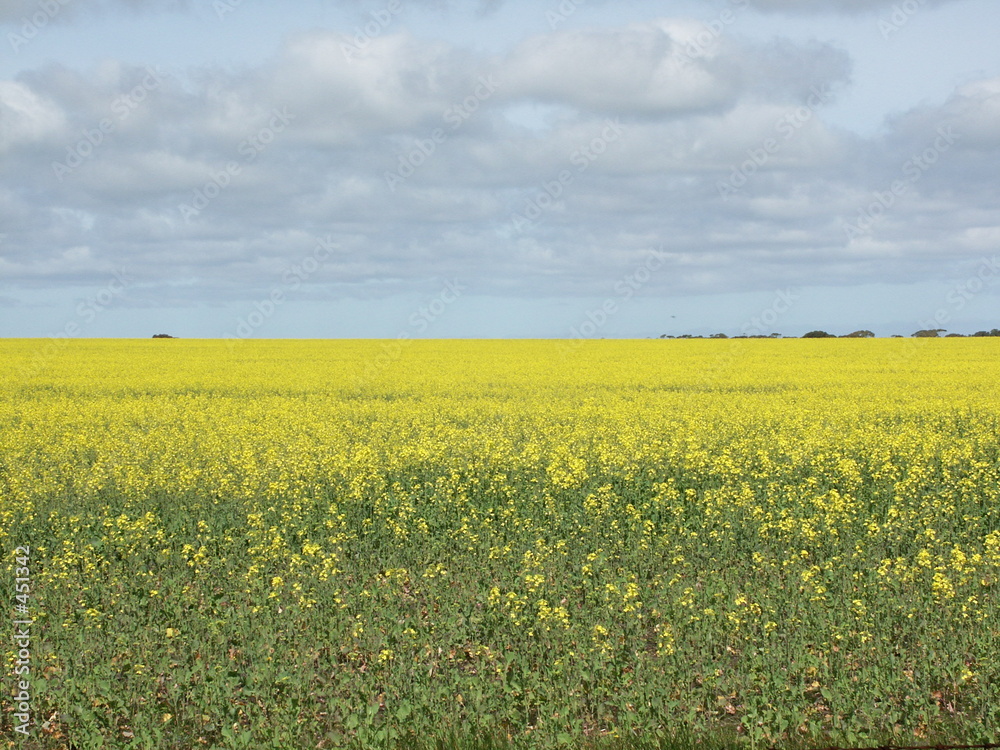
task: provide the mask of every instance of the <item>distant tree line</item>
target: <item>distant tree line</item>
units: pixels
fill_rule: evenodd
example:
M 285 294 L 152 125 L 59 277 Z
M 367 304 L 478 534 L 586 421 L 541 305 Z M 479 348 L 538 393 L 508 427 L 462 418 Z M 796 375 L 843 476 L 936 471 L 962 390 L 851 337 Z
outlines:
M 924 338 L 955 337 L 1000 337 L 1000 329 L 995 328 L 988 331 L 978 331 L 973 334 L 947 333 L 945 329 L 924 329 L 911 334 L 911 337 Z M 768 335 L 742 335 L 730 337 L 723 333 L 718 333 L 707 336 L 686 334 L 677 336 L 665 334 L 658 338 L 663 339 L 760 339 L 793 338 L 797 337 L 784 337 L 779 333 L 772 333 Z M 847 334 L 839 336 L 820 330 L 814 330 L 805 334 L 800 338 L 875 338 L 875 334 L 869 330 L 860 330 Z M 891 338 L 904 338 L 899 334 L 891 336 Z

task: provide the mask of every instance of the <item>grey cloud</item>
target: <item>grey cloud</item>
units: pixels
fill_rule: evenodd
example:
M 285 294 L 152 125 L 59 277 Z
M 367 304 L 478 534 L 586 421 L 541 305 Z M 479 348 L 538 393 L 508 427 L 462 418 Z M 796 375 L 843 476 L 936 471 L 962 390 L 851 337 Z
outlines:
M 893 131 L 901 138 L 905 138 L 915 145 L 928 131 L 941 127 L 951 128 L 960 135 L 959 150 L 969 149 L 989 151 L 1000 147 L 1000 78 L 992 78 L 961 85 L 941 107 L 924 106 L 895 118 L 892 123 Z
M 89 73 L 52 66 L 0 83 L 0 219 L 6 238 L 0 246 L 0 272 L 9 283 L 37 284 L 71 278 L 97 278 L 126 263 L 144 285 L 134 305 L 162 293 L 173 299 L 251 299 L 281 279 L 282 269 L 307 253 L 315 237 L 332 236 L 344 250 L 313 278 L 313 293 L 381 294 L 391 286 L 370 283 L 389 278 L 417 280 L 450 275 L 479 279 L 481 291 L 584 294 L 606 292 L 607 281 L 651 246 L 663 246 L 670 271 L 649 289 L 676 293 L 773 285 L 800 273 L 846 280 L 845 256 L 866 274 L 889 269 L 901 279 L 914 278 L 962 253 L 979 252 L 989 233 L 1000 147 L 996 140 L 996 81 L 966 85 L 940 108 L 916 110 L 894 121 L 880 139 L 862 139 L 826 126 L 821 102 L 810 108 L 813 87 L 835 93 L 851 74 L 848 60 L 829 46 L 727 41 L 676 69 L 689 27 L 659 22 L 602 32 L 558 33 L 529 40 L 500 60 L 399 34 L 377 37 L 352 59 L 344 53 L 345 35 L 317 31 L 290 38 L 271 62 L 251 70 L 204 69 L 169 75 L 123 120 L 114 115 L 113 103 L 147 76 L 142 67 L 108 63 Z M 861 242 L 849 244 L 840 222 L 895 179 L 909 155 L 949 121 L 969 135 Z M 81 165 L 60 181 L 51 169 L 95 124 L 108 117 L 116 126 Z M 717 188 L 770 138 L 780 143 L 736 195 L 724 201 Z M 443 119 L 448 107 L 463 102 L 488 75 L 496 75 L 498 88 L 455 130 Z M 180 210 L 230 162 L 238 163 L 239 173 L 189 222 Z M 592 142 L 618 116 L 623 134 L 582 170 L 572 155 Z M 437 130 L 445 135 L 394 191 L 385 178 Z M 559 115 L 532 128 L 508 118 L 510 108 L 532 101 L 553 106 Z M 241 151 L 241 146 L 267 126 L 276 108 L 294 119 L 261 150 Z M 548 191 L 547 209 L 518 229 L 510 221 Z M 550 187 L 563 171 L 573 178 L 558 191 Z
M 902 4 L 901 0 L 732 0 L 739 4 L 748 2 L 753 7 L 764 11 L 797 14 L 836 13 L 861 13 L 882 12 L 895 6 Z M 909 0 L 921 7 L 928 7 L 941 5 L 958 0 Z
M 334 145 L 350 143 L 360 136 L 370 137 L 371 133 L 405 132 L 435 119 L 452 103 L 467 95 L 474 87 L 484 63 L 446 45 L 421 43 L 406 34 L 388 34 L 374 38 L 361 47 L 347 35 L 325 32 L 316 32 L 297 36 L 286 44 L 279 59 L 255 79 L 236 83 L 232 90 L 247 101 L 281 102 L 298 114 L 297 130 L 320 142 Z
M 831 13 L 859 14 L 884 11 L 907 0 L 726 0 L 728 6 L 736 8 L 751 7 L 765 12 L 784 13 L 800 15 Z M 460 0 L 408 0 L 412 2 L 444 10 L 464 7 Z M 488 14 L 496 11 L 505 4 L 509 4 L 509 0 L 480 0 L 476 11 L 481 14 Z M 961 0 L 909 0 L 927 7 L 943 5 Z M 649 5 L 648 0 L 615 0 L 615 5 Z M 612 0 L 586 0 L 587 5 L 598 5 L 609 4 Z M 706 5 L 712 8 L 718 8 L 718 0 L 704 0 Z M 339 0 L 341 4 L 353 6 L 357 5 L 357 0 Z M 558 6 L 558 0 L 551 5 Z M 663 4 L 657 4 L 661 11 Z M 582 5 L 582 0 L 575 5 Z
M 33 18 L 43 19 L 42 26 L 51 22 L 60 22 L 98 13 L 102 13 L 122 8 L 135 12 L 174 10 L 182 10 L 189 6 L 188 0 L 6 0 L 0 7 L 0 24 L 22 25 L 26 23 L 32 23 Z
M 506 83 L 504 97 L 528 97 L 561 102 L 586 109 L 627 114 L 671 114 L 727 109 L 750 91 L 762 98 L 785 100 L 790 96 L 805 99 L 814 87 L 845 83 L 850 74 L 850 61 L 844 52 L 816 42 L 806 49 L 780 40 L 761 47 L 724 39 L 716 40 L 710 49 L 699 41 L 700 25 L 664 20 L 620 30 L 553 33 L 524 41 L 504 62 L 501 74 Z

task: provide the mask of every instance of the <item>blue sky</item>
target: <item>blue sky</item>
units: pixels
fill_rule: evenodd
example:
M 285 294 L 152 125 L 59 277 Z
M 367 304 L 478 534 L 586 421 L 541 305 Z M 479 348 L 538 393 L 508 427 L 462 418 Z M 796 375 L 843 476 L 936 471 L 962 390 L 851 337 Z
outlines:
M 1000 229 L 1000 55 L 994 42 L 1000 9 L 993 0 L 688 0 L 681 2 L 460 2 L 404 0 L 298 2 L 294 7 L 243 0 L 11 0 L 0 7 L 0 336 L 145 337 L 161 331 L 184 337 L 644 337 L 665 334 L 849 332 L 864 327 L 886 336 L 933 326 L 964 333 L 999 327 Z

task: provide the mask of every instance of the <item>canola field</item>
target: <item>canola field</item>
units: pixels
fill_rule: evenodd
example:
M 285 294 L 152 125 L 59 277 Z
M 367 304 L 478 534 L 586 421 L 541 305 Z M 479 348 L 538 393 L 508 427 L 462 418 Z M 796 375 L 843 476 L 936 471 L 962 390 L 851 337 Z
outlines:
M 940 340 L 556 341 L 1 341 L 0 351 L 0 578 L 12 621 L 31 617 L 28 671 L 19 644 L 4 637 L 0 737 L 17 748 L 237 748 L 432 747 L 435 741 L 490 738 L 513 747 L 578 747 L 683 736 L 757 746 L 932 740 L 1000 742 L 1000 350 L 992 339 Z M 20 681 L 29 685 L 30 728 L 18 732 Z

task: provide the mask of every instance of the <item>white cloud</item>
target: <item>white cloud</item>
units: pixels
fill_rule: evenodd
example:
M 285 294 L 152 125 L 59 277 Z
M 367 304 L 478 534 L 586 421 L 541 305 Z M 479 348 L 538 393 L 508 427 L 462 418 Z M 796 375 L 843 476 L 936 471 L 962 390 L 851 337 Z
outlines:
M 65 118 L 62 110 L 58 105 L 35 92 L 27 85 L 13 81 L 0 81 L 0 153 L 6 153 L 16 148 L 38 143 L 45 140 L 65 127 Z
M 503 78 L 509 85 L 508 98 L 522 97 L 561 102 L 596 111 L 662 114 L 723 107 L 732 102 L 739 89 L 739 81 L 726 76 L 726 70 L 711 71 L 703 60 L 693 61 L 685 54 L 683 37 L 667 24 L 652 24 L 620 30 L 559 32 L 534 37 L 523 42 L 505 61 Z

